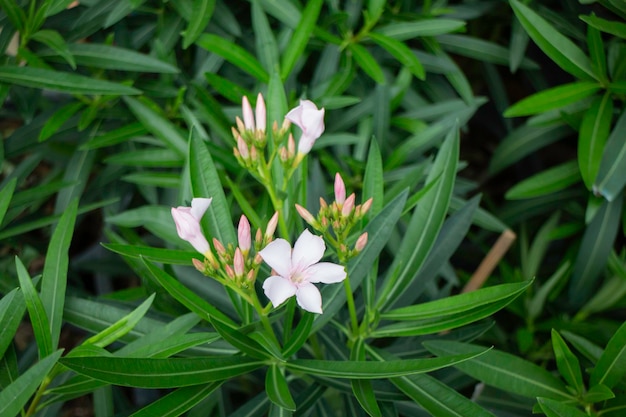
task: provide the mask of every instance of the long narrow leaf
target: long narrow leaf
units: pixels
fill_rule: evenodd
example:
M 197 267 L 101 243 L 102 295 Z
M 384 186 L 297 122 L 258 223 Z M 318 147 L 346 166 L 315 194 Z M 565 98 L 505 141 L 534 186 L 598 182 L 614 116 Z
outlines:
M 313 0 L 305 2 L 306 6 L 301 15 L 301 19 L 296 28 L 282 56 L 281 65 L 281 79 L 284 81 L 291 73 L 297 61 L 302 55 L 308 43 L 310 35 L 315 27 L 316 22 L 324 2 L 323 0 Z
M 621 381 L 626 374 L 626 323 L 623 323 L 610 339 L 602 355 L 591 373 L 591 385 L 603 384 L 611 388 Z
M 601 97 L 597 97 L 593 102 L 588 110 L 584 114 L 579 132 L 578 149 L 578 164 L 582 178 L 588 189 L 591 189 L 601 165 L 602 156 L 607 139 L 608 139 L 613 115 L 613 101 L 611 93 L 607 92 Z
M 213 382 L 203 385 L 198 385 L 180 388 L 162 397 L 145 407 L 129 416 L 132 417 L 152 417 L 156 416 L 163 417 L 175 417 L 179 416 L 198 404 L 214 392 L 220 387 L 221 382 Z
M 20 292 L 18 288 L 16 288 L 5 295 L 0 301 L 0 323 L 3 323 L 0 327 L 0 358 L 2 357 L 9 346 L 11 344 L 19 326 L 26 307 L 23 296 Z

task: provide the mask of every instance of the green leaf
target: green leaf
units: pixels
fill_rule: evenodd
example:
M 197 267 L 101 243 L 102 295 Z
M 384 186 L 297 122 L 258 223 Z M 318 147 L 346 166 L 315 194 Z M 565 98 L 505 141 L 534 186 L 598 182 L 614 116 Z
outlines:
M 591 189 L 599 171 L 601 166 L 603 152 L 609 135 L 613 113 L 613 100 L 610 93 L 606 92 L 602 97 L 597 97 L 583 116 L 579 132 L 578 149 L 578 163 L 581 175 L 587 188 Z
M 459 135 L 458 130 L 455 126 L 449 133 L 439 151 L 426 180 L 427 185 L 441 176 L 438 181 L 419 202 L 411 218 L 405 236 L 390 268 L 391 273 L 386 277 L 378 297 L 377 306 L 381 310 L 392 305 L 401 296 L 423 264 L 434 243 L 445 218 L 453 189 L 458 161 L 459 149 Z
M 19 6 L 15 0 L 0 0 L 0 8 L 4 12 L 11 23 L 18 31 L 22 31 L 27 19 L 23 9 Z
M 283 51 L 281 63 L 281 78 L 284 82 L 291 73 L 297 61 L 303 54 L 310 37 L 314 29 L 324 1 L 322 0 L 310 0 L 305 3 L 305 7 L 301 14 L 301 18 L 285 50 Z
M 367 75 L 371 77 L 377 84 L 385 84 L 385 77 L 383 72 L 378 63 L 366 48 L 360 44 L 350 43 L 348 49 L 355 61 Z
M 609 388 L 606 385 L 600 384 L 590 387 L 589 389 L 583 396 L 583 401 L 591 403 L 603 402 L 611 399 L 616 397 L 615 393 Z
M 622 22 L 609 20 L 598 17 L 592 14 L 588 16 L 578 16 L 581 20 L 600 31 L 611 34 L 623 39 L 626 39 L 626 24 Z
M 550 194 L 564 189 L 576 183 L 580 180 L 580 173 L 577 161 L 569 161 L 562 164 L 546 170 L 532 176 L 518 183 L 506 192 L 505 198 L 511 200 L 532 198 Z
M 294 359 L 285 363 L 286 368 L 294 371 L 303 372 L 307 374 L 336 378 L 359 379 L 382 379 L 427 372 L 459 364 L 485 354 L 489 349 L 482 348 L 480 351 L 476 350 L 471 353 L 447 356 L 435 358 L 396 360 L 382 362 L 364 361 L 345 361 L 302 359 Z
M 558 370 L 561 375 L 569 385 L 575 389 L 577 394 L 579 395 L 583 393 L 585 389 L 582 378 L 582 373 L 580 368 L 580 364 L 577 357 L 573 354 L 563 339 L 556 330 L 552 329 L 551 333 L 552 343 Z
M 487 384 L 512 393 L 531 398 L 542 396 L 558 400 L 574 400 L 562 382 L 544 369 L 528 361 L 513 355 L 495 350 L 491 350 L 486 353 L 472 360 L 456 365 L 463 372 Z M 422 344 L 430 351 L 438 355 L 463 354 L 482 351 L 484 348 L 480 346 L 449 341 L 427 341 Z
M 200 35 L 204 32 L 213 14 L 215 8 L 216 2 L 215 0 L 193 0 L 193 12 L 189 21 L 187 28 L 183 33 L 183 49 L 186 49 L 197 40 Z
M 5 295 L 0 301 L 0 322 L 2 325 L 0 328 L 0 357 L 1 359 L 11 344 L 23 317 L 26 306 L 23 297 L 18 288 L 16 288 Z
M 605 267 L 619 227 L 622 205 L 622 197 L 612 201 L 605 201 L 596 213 L 584 233 L 575 264 L 569 287 L 569 301 L 576 306 L 580 306 L 589 299 Z
M 229 343 L 243 353 L 253 358 L 260 359 L 267 359 L 272 357 L 271 353 L 258 343 L 258 342 L 239 331 L 223 324 L 216 320 L 212 320 L 211 322 L 215 329 L 225 341 Z
M 34 365 L 9 385 L 0 391 L 0 415 L 5 416 L 15 416 L 19 414 L 37 388 L 48 374 L 61 356 L 63 350 L 59 350 L 44 358 Z
M 525 282 L 497 285 L 462 294 L 447 297 L 437 300 L 401 308 L 381 313 L 380 318 L 384 320 L 415 320 L 433 318 L 441 318 L 445 316 L 461 313 L 468 313 L 473 309 L 501 301 L 506 300 L 512 301 L 529 287 L 532 281 L 525 281 Z
M 571 344 L 591 362 L 595 365 L 603 353 L 603 349 L 590 341 L 576 334 L 564 330 L 560 332 Z
M 258 80 L 265 83 L 269 82 L 269 75 L 254 56 L 241 47 L 217 35 L 203 33 L 205 34 L 200 35 L 196 43 L 201 47 L 220 56 L 232 64 L 251 75 Z
M 129 416 L 131 417 L 176 417 L 181 415 L 202 401 L 214 392 L 220 387 L 221 382 L 212 382 L 208 384 L 197 385 L 179 388 L 172 392 L 160 398 L 147 406 Z
M 401 21 L 394 21 L 387 25 L 376 28 L 376 33 L 378 33 L 392 38 L 401 41 L 422 37 L 428 37 L 441 35 L 447 33 L 459 31 L 465 27 L 466 22 L 462 20 L 430 18 L 430 19 L 419 20 L 407 22 Z
M 536 114 L 563 107 L 581 100 L 594 94 L 602 88 L 598 83 L 586 81 L 581 81 L 562 85 L 555 87 L 543 90 L 520 101 L 507 109 L 504 113 L 504 117 L 516 117 Z
M 517 0 L 510 0 L 510 3 L 516 16 L 526 31 L 540 49 L 560 67 L 567 72 L 582 80 L 597 79 L 588 56 L 569 39 L 557 31 L 551 24 L 530 8 Z
M 166 188 L 176 188 L 180 187 L 180 177 L 179 173 L 169 172 L 142 171 L 144 172 L 137 172 L 122 176 L 122 180 L 139 185 L 143 185 Z
M 368 37 L 394 57 L 410 71 L 416 77 L 421 80 L 425 80 L 425 71 L 423 66 L 411 49 L 404 43 L 389 37 L 374 32 L 370 32 Z
M 191 185 L 194 197 L 213 198 L 211 204 L 203 217 L 203 225 L 208 225 L 209 235 L 216 238 L 224 245 L 231 243 L 235 243 L 237 238 L 232 223 L 230 212 L 230 207 L 228 203 L 215 165 L 206 145 L 196 131 L 192 129 L 189 147 L 189 172 Z
M 272 364 L 268 368 L 265 381 L 265 388 L 268 398 L 277 406 L 287 410 L 294 411 L 296 410 L 296 405 L 290 393 L 287 381 L 280 368 L 276 364 Z
M 214 318 L 225 324 L 234 327 L 235 323 L 223 313 L 201 298 L 174 278 L 162 270 L 146 260 L 142 259 L 156 282 L 168 291 L 168 293 L 191 311 L 192 311 L 205 320 L 209 320 Z
M 352 379 L 351 384 L 352 390 L 357 400 L 363 409 L 372 417 L 381 417 L 382 415 L 380 408 L 376 400 L 376 396 L 371 381 L 362 379 Z M 363 339 L 360 338 L 355 341 L 351 351 L 350 360 L 355 361 L 365 361 L 365 347 Z
M 131 95 L 140 94 L 141 91 L 132 87 L 108 81 L 91 78 L 76 74 L 39 68 L 10 66 L 0 66 L 0 82 L 34 88 L 46 89 L 56 91 L 73 94 L 100 95 Z
M 284 343 L 282 355 L 287 358 L 299 351 L 300 349 L 308 339 L 311 331 L 313 322 L 315 318 L 314 314 L 302 310 L 302 315 L 298 324 L 288 340 Z
M 84 344 L 89 344 L 101 347 L 105 347 L 116 341 L 131 331 L 147 312 L 155 298 L 155 294 L 153 294 L 134 310 L 130 313 L 108 327 L 97 334 L 85 340 Z
M 599 79 L 604 83 L 608 82 L 607 67 L 607 63 L 605 49 L 605 43 L 599 30 L 590 25 L 587 27 L 587 43 L 592 65 L 597 74 Z
M 588 415 L 580 410 L 570 405 L 548 398 L 537 397 L 537 401 L 542 411 L 545 413 L 547 417 L 584 417 Z
M 87 356 L 89 357 L 65 357 L 59 362 L 77 373 L 115 385 L 145 388 L 176 388 L 195 385 L 224 380 L 251 372 L 262 366 L 263 362 L 240 356 L 218 357 L 170 358 L 133 358 L 99 357 Z
M 109 146 L 124 142 L 138 136 L 146 134 L 147 130 L 142 123 L 131 123 L 119 128 L 94 137 L 84 144 L 80 146 L 79 150 L 86 150 Z
M 0 225 L 2 225 L 5 216 L 12 199 L 16 187 L 17 181 L 17 177 L 14 177 L 3 185 L 0 189 Z
M 602 355 L 593 369 L 591 373 L 591 378 L 590 382 L 592 386 L 601 384 L 611 388 L 618 384 L 623 379 L 626 374 L 626 321 L 619 328 L 610 339 Z
M 41 298 L 49 323 L 50 329 L 49 333 L 52 338 L 52 348 L 58 346 L 59 339 L 63 317 L 63 309 L 66 292 L 68 266 L 69 260 L 68 253 L 73 233 L 77 215 L 78 205 L 78 201 L 76 198 L 69 206 L 62 215 L 51 237 L 46 256 L 46 261 L 43 270 L 41 288 Z
M 509 49 L 492 42 L 486 40 L 465 35 L 458 35 L 445 35 L 437 37 L 437 41 L 443 46 L 446 51 L 478 60 L 484 63 L 491 63 L 501 65 L 510 65 L 510 53 Z M 519 64 L 521 68 L 526 69 L 539 70 L 539 65 L 529 59 L 524 57 Z
M 52 16 L 67 9 L 67 7 L 75 0 L 49 0 L 46 12 L 46 17 L 51 16 Z
M 40 132 L 38 140 L 41 142 L 46 140 L 58 131 L 72 116 L 85 105 L 81 102 L 72 102 L 56 110 L 48 119 L 43 126 Z
M 171 122 L 148 106 L 140 101 L 129 97 L 124 97 L 125 102 L 138 121 L 142 123 L 147 130 L 162 141 L 164 145 L 181 155 L 185 155 L 187 151 L 187 140 L 180 134 L 178 130 Z
M 255 40 L 256 54 L 264 68 L 269 72 L 273 71 L 280 63 L 279 56 L 280 55 L 278 45 L 271 26 L 260 2 L 252 2 L 251 6 L 252 22 L 252 26 L 255 36 Z
M 64 39 L 57 31 L 48 29 L 42 29 L 31 35 L 31 39 L 42 43 L 48 46 L 68 63 L 72 69 L 76 70 L 76 62 Z
M 181 167 L 184 163 L 184 158 L 177 153 L 169 149 L 144 149 L 136 151 L 129 151 L 112 155 L 104 159 L 104 163 L 129 166 L 154 167 L 158 168 L 169 167 Z
M 170 249 L 156 248 L 144 246 L 140 246 L 112 243 L 104 243 L 101 245 L 113 252 L 126 256 L 129 256 L 135 258 L 143 257 L 147 260 L 160 263 L 179 265 L 192 265 L 192 260 L 197 256 L 197 252 Z
M 20 259 L 16 255 L 15 260 L 16 269 L 20 285 L 28 311 L 30 320 L 34 333 L 40 360 L 46 357 L 54 352 L 51 333 L 51 327 L 42 302 L 26 269 Z
M 240 103 L 243 96 L 251 97 L 251 92 L 242 87 L 238 84 L 228 79 L 212 73 L 208 72 L 204 74 L 206 79 L 210 86 L 214 88 L 217 92 L 227 99 L 234 103 Z
M 610 201 L 617 199 L 621 199 L 621 193 L 626 183 L 626 176 L 622 175 L 626 169 L 626 141 L 622 140 L 626 132 L 626 112 L 625 110 L 619 118 L 610 135 L 604 149 L 601 163 L 595 183 L 593 187 L 594 192 L 599 193 Z

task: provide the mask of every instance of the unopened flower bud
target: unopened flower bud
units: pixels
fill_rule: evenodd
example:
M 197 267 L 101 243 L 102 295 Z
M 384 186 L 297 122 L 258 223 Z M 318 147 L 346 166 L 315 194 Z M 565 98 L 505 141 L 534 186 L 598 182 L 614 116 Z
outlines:
M 204 273 L 205 273 L 206 269 L 205 263 L 195 258 L 193 258 L 192 261 L 193 265 L 199 272 Z
M 282 162 L 287 162 L 289 159 L 289 154 L 286 148 L 284 146 L 279 149 L 279 157 Z
M 215 238 L 212 239 L 212 240 L 214 247 L 216 251 L 220 257 L 224 256 L 226 254 L 226 250 L 222 243 L 218 240 Z
M 355 244 L 355 249 L 358 253 L 359 252 L 363 250 L 367 243 L 368 238 L 368 234 L 369 233 L 365 232 L 364 233 L 360 235 Z
M 264 132 L 266 129 L 266 108 L 265 104 L 264 99 L 260 92 L 257 97 L 256 108 L 255 107 L 256 125 L 257 129 Z
M 244 275 L 245 269 L 245 261 L 242 252 L 240 248 L 236 248 L 234 255 L 234 264 L 233 262 L 234 272 L 236 277 L 240 277 Z
M 366 202 L 361 205 L 360 206 L 360 211 L 359 216 L 363 216 L 364 215 L 368 212 L 371 207 L 373 202 L 373 198 L 369 198 Z
M 255 278 L 255 270 L 249 270 L 246 276 L 246 280 L 250 283 L 254 282 Z
M 240 135 L 240 131 L 236 129 L 234 128 L 236 127 L 231 127 L 231 134 L 232 134 L 234 139 L 237 140 Z M 238 119 L 237 117 L 236 120 Z
M 209 265 L 213 270 L 215 270 L 219 269 L 219 263 L 212 252 L 209 250 L 204 253 L 205 258 Z
M 346 196 L 346 191 L 345 184 L 339 173 L 336 173 L 334 184 L 335 201 L 339 204 L 343 204 L 345 200 Z
M 237 138 L 237 148 L 241 157 L 244 161 L 248 160 L 250 157 L 249 149 L 245 142 L 240 135 Z
M 245 95 L 242 99 L 242 111 L 244 123 L 246 130 L 255 130 L 255 123 L 253 111 L 249 101 Z
M 239 222 L 238 227 L 238 241 L 239 247 L 244 254 L 247 254 L 250 249 L 251 245 L 251 239 L 250 224 L 246 216 L 242 215 Z
M 256 232 L 254 243 L 256 248 L 260 247 L 262 244 L 263 235 L 261 230 L 259 227 Z
M 277 212 L 276 211 L 269 221 L 267 225 L 265 233 L 265 237 L 268 241 L 272 240 L 278 223 L 278 219 L 279 213 Z
M 319 200 L 320 204 L 320 208 L 323 209 L 327 208 L 328 206 L 327 202 L 326 202 L 321 196 Z
M 237 115 L 235 120 L 238 132 L 244 132 L 246 129 L 244 122 L 243 122 Z
M 263 259 L 259 253 L 257 253 L 253 259 L 253 263 L 257 265 L 260 265 L 263 261 Z
M 257 148 L 253 146 L 250 150 L 250 160 L 255 162 L 258 161 L 258 153 L 256 149 Z
M 224 269 L 225 269 L 226 274 L 230 279 L 234 279 L 236 275 L 233 269 L 230 265 L 225 265 Z
M 342 214 L 345 218 L 346 217 L 350 215 L 354 209 L 355 198 L 355 194 L 353 192 L 345 201 L 343 204 L 342 210 Z
M 291 157 L 295 156 L 296 148 L 296 146 L 294 138 L 292 134 L 290 133 L 288 138 L 287 145 L 288 152 L 290 157 Z
M 309 224 L 314 227 L 318 223 L 317 222 L 314 216 L 306 209 L 298 204 L 295 204 L 295 207 L 299 215 Z

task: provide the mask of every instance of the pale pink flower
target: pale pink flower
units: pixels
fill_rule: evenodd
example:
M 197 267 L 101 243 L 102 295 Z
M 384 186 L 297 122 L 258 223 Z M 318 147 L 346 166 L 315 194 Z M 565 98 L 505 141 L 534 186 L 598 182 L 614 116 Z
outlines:
M 191 207 L 180 206 L 176 208 L 171 209 L 172 216 L 174 220 L 179 237 L 188 242 L 199 252 L 203 254 L 209 250 L 209 245 L 202 231 L 200 223 L 201 218 L 208 208 L 211 202 L 212 198 L 194 198 L 191 202 Z
M 324 122 L 324 108 L 318 110 L 315 104 L 308 100 L 301 100 L 300 105 L 288 112 L 285 118 L 298 126 L 303 131 L 298 144 L 298 153 L 307 154 L 311 149 L 317 139 L 321 136 L 325 129 Z
M 323 283 L 328 284 L 341 282 L 347 277 L 343 266 L 326 262 L 319 262 L 325 252 L 325 244 L 322 238 L 314 235 L 306 229 L 297 240 L 292 250 L 290 245 L 285 239 L 276 239 L 259 252 L 264 261 L 272 268 L 276 275 L 272 275 L 264 281 L 263 288 L 266 295 L 276 308 L 290 297 L 295 295 L 297 301 L 301 308 L 314 313 L 322 314 L 322 302 L 321 295 L 314 283 Z
M 264 132 L 266 129 L 266 108 L 263 96 L 260 92 L 257 97 L 257 100 L 255 108 L 256 124 L 256 129 Z
M 245 129 L 250 130 L 255 130 L 255 121 L 254 114 L 249 101 L 245 95 L 242 99 L 242 112 Z

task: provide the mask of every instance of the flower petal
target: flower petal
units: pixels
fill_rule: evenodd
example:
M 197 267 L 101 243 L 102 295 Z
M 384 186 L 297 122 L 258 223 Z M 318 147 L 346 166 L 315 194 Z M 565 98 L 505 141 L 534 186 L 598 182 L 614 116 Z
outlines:
M 285 239 L 276 239 L 268 244 L 265 248 L 258 252 L 259 254 L 267 264 L 271 267 L 280 275 L 286 278 L 290 278 L 291 276 L 292 265 L 291 258 L 291 246 Z
M 325 244 L 322 238 L 313 234 L 306 229 L 305 229 L 296 242 L 291 256 L 292 268 L 292 272 L 301 271 L 318 262 L 323 256 L 325 249 Z
M 308 267 L 307 270 L 307 281 L 313 283 L 320 283 L 329 284 L 341 282 L 345 279 L 347 275 L 344 267 L 337 264 L 326 262 L 322 262 Z
M 191 202 L 191 214 L 195 219 L 199 221 L 202 217 L 210 205 L 213 198 L 193 198 Z
M 182 239 L 187 241 L 199 252 L 203 254 L 209 249 L 209 244 L 204 236 L 198 219 L 192 216 L 192 208 L 188 207 L 184 207 L 171 208 L 171 213 L 174 220 L 178 235 Z
M 296 294 L 297 289 L 295 285 L 291 283 L 288 279 L 278 276 L 270 276 L 264 281 L 263 286 L 264 293 L 270 300 L 273 306 L 277 307 L 287 300 L 290 297 Z
M 322 303 L 321 294 L 317 288 L 312 284 L 301 284 L 296 291 L 296 298 L 299 305 L 303 309 L 313 313 L 322 314 Z

